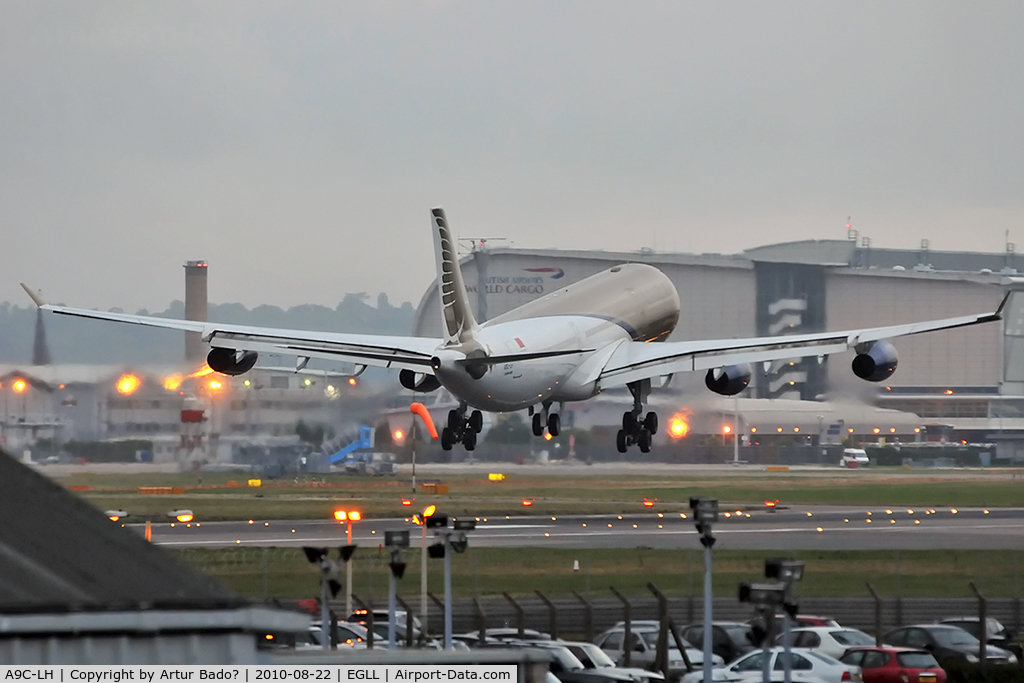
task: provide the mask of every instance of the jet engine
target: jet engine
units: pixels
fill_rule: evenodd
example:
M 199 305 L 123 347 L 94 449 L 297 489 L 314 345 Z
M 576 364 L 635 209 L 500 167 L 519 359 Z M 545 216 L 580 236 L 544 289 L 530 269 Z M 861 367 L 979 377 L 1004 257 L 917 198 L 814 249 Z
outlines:
M 742 365 L 732 365 L 721 368 L 709 369 L 705 377 L 705 385 L 712 391 L 721 395 L 730 396 L 738 394 L 746 388 L 751 378 L 751 367 L 747 364 Z
M 211 349 L 207 357 L 207 363 L 211 369 L 222 374 L 234 376 L 243 374 L 253 368 L 258 358 L 258 353 L 254 351 L 239 352 L 233 349 L 216 347 Z
M 898 363 L 898 355 L 893 345 L 883 339 L 870 344 L 857 347 L 857 354 L 852 362 L 852 370 L 856 376 L 866 381 L 879 382 L 888 379 L 896 370 Z
M 440 383 L 436 376 L 423 373 L 417 373 L 412 370 L 406 369 L 402 369 L 399 374 L 399 380 L 401 385 L 407 389 L 418 392 L 432 392 L 440 387 Z

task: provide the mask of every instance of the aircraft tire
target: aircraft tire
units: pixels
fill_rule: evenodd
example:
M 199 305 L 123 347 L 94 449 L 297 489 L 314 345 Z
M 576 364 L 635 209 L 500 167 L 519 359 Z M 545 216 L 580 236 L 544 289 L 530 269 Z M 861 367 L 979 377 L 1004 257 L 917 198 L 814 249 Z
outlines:
M 478 434 L 482 431 L 483 423 L 483 419 L 482 412 L 478 410 L 471 411 L 469 418 L 469 424 L 470 428 L 474 433 Z
M 651 449 L 652 439 L 652 435 L 650 431 L 643 429 L 638 433 L 638 443 L 641 453 L 649 453 Z
M 454 433 L 458 433 L 462 428 L 464 420 L 463 416 L 456 410 L 449 410 L 447 421 L 448 427 Z
M 636 416 L 630 411 L 623 412 L 622 425 L 622 429 L 628 434 L 635 432 L 637 425 Z
M 471 430 L 467 430 L 463 438 L 463 444 L 466 450 L 471 451 L 475 450 L 477 438 L 477 432 Z
M 628 447 L 625 430 L 620 429 L 617 433 L 616 442 L 617 449 L 619 453 L 627 453 Z
M 560 415 L 557 413 L 551 413 L 548 418 L 548 432 L 554 437 L 559 435 L 561 426 Z
M 532 427 L 532 431 L 534 435 L 540 437 L 543 433 L 544 429 L 544 425 L 542 419 L 542 415 L 539 413 L 535 413 L 533 417 Z
M 646 430 L 652 434 L 658 433 L 658 417 L 656 413 L 652 411 L 653 412 L 648 412 L 644 420 L 643 425 Z
M 452 450 L 452 448 L 455 442 L 455 438 L 452 431 L 449 427 L 445 427 L 442 431 L 441 436 L 441 445 L 443 450 L 448 451 Z

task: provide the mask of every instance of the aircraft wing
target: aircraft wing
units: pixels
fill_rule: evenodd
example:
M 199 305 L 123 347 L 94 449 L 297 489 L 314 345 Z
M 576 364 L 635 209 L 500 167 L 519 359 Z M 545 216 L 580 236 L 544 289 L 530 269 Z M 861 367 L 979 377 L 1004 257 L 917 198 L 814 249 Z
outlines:
M 266 328 L 163 318 L 75 308 L 47 303 L 40 295 L 23 284 L 26 291 L 40 308 L 57 314 L 190 332 L 199 332 L 204 340 L 214 347 L 271 354 L 281 354 L 310 359 L 315 358 L 389 368 L 409 369 L 422 373 L 433 374 L 430 361 L 442 340 L 433 338 L 337 333 Z
M 1008 292 L 995 312 L 900 325 L 833 332 L 753 338 L 655 343 L 630 342 L 620 345 L 611 356 L 601 372 L 599 380 L 601 388 L 622 386 L 633 381 L 687 371 L 698 371 L 727 366 L 815 356 L 823 357 L 831 354 L 844 352 L 870 342 L 933 331 L 974 325 L 1000 320 L 1009 296 Z

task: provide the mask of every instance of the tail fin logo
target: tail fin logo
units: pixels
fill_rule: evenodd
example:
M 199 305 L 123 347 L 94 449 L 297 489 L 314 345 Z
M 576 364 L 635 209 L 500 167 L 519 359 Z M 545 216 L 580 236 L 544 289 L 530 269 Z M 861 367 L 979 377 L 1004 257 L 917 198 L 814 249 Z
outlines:
M 541 267 L 539 268 L 524 268 L 523 270 L 527 272 L 550 274 L 551 279 L 559 279 L 563 277 L 564 273 L 563 269 L 555 267 Z

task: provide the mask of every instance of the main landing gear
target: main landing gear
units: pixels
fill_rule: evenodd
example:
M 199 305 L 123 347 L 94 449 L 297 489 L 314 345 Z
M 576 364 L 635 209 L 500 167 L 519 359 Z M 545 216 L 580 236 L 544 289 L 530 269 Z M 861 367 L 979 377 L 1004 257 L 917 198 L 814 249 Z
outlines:
M 643 416 L 643 402 L 650 393 L 650 379 L 627 384 L 634 398 L 634 406 L 632 410 L 624 412 L 622 420 L 622 428 L 617 432 L 616 445 L 619 453 L 626 453 L 629 447 L 634 444 L 638 445 L 641 452 L 646 453 L 650 452 L 653 436 L 658 431 L 658 415 L 652 411 Z
M 550 412 L 551 402 L 547 401 L 543 405 L 541 412 L 534 412 L 531 407 L 532 421 L 532 431 L 535 436 L 542 436 L 546 427 L 551 436 L 555 437 L 559 435 L 561 426 L 560 414 Z
M 467 407 L 465 403 L 461 403 L 459 408 L 449 411 L 447 425 L 442 431 L 440 440 L 443 450 L 450 451 L 456 443 L 462 443 L 468 451 L 472 451 L 476 448 L 477 436 L 482 430 L 483 424 L 482 411 L 474 410 L 467 415 Z

